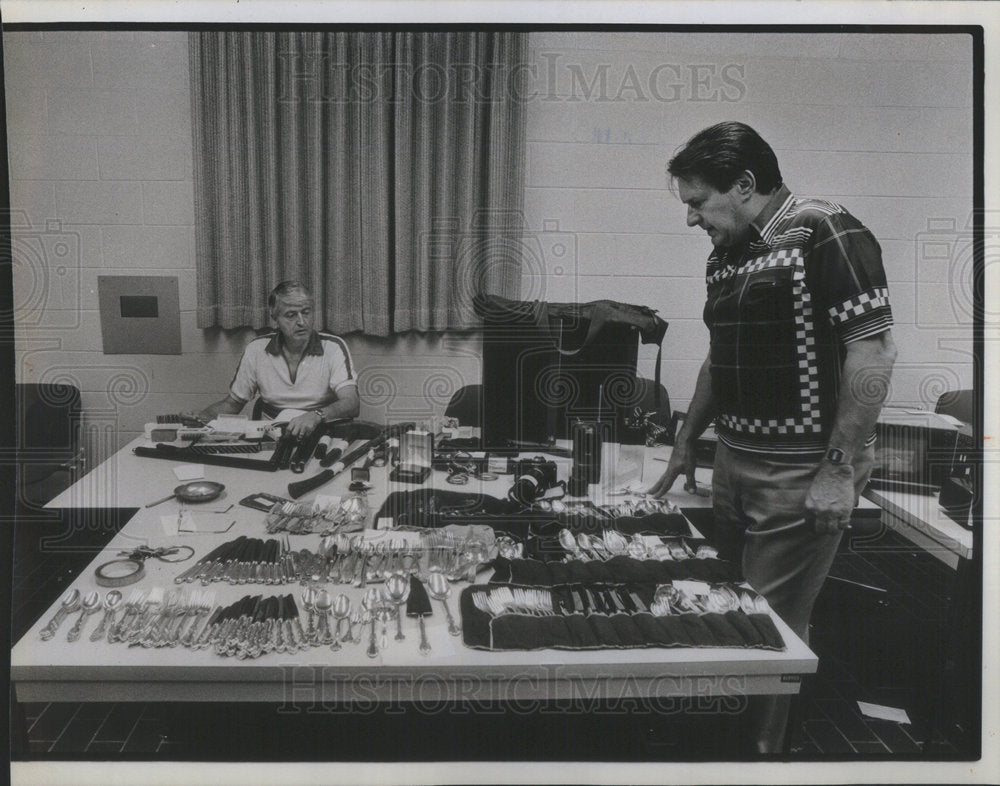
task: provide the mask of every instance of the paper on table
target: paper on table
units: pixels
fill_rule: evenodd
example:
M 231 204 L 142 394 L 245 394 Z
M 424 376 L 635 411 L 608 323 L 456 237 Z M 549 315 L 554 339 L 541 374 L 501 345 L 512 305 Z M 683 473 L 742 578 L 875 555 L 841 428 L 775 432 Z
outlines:
M 200 479 L 204 477 L 204 464 L 184 464 L 174 468 L 174 473 L 178 480 L 185 481 Z
M 243 433 L 249 421 L 246 416 L 223 415 L 219 415 L 207 425 L 218 431 Z
M 905 710 L 897 708 L 857 701 L 858 706 L 863 715 L 873 718 L 903 723 L 910 724 L 910 720 Z
M 199 533 L 203 534 L 227 532 L 235 522 L 232 518 L 226 516 L 200 515 L 196 520 L 192 515 L 190 510 L 180 510 L 177 515 L 164 515 L 160 517 L 164 532 L 173 532 L 175 527 L 177 533 Z

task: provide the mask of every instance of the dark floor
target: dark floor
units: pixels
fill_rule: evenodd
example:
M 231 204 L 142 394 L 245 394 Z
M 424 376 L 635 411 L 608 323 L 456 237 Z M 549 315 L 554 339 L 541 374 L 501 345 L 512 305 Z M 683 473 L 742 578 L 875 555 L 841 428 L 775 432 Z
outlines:
M 415 723 L 413 710 L 397 707 L 359 717 L 343 708 L 324 708 L 325 714 L 289 713 L 277 707 L 122 703 L 30 703 L 21 705 L 28 740 L 15 740 L 14 758 L 100 758 L 252 760 L 256 758 L 325 759 L 335 747 L 351 752 L 357 760 L 531 757 L 531 740 L 538 741 L 537 758 L 656 760 L 735 758 L 742 740 L 738 718 L 727 719 L 716 705 L 624 709 L 604 706 L 548 707 L 529 715 L 512 711 L 469 713 L 453 706 L 434 718 L 418 717 L 419 725 L 432 730 L 433 743 L 421 738 L 405 742 Z M 819 673 L 805 680 L 793 714 L 788 759 L 863 757 L 953 759 L 978 758 L 978 736 L 973 730 L 974 700 L 954 702 L 967 687 L 969 696 L 978 696 L 978 685 L 954 684 L 955 660 L 949 641 L 949 614 L 956 573 L 891 531 L 873 539 L 844 544 L 814 612 L 810 644 L 819 657 Z M 92 559 L 98 548 L 131 514 L 94 511 L 88 525 L 38 522 L 29 529 L 20 526 L 15 551 L 12 640 L 16 641 Z M 858 701 L 905 709 L 911 723 L 877 720 L 860 715 Z M 393 727 L 403 742 L 388 753 L 383 745 Z

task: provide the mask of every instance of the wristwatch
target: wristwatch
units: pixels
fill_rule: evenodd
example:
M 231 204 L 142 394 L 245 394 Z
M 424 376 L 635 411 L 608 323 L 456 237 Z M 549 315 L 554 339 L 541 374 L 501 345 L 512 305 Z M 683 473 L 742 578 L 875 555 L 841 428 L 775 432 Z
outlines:
M 325 414 L 322 409 L 317 408 L 317 409 L 312 410 L 313 413 L 319 415 L 321 423 L 325 421 Z
M 824 459 L 830 463 L 836 465 L 842 465 L 846 463 L 845 454 L 843 450 L 835 447 L 829 447 L 824 455 Z

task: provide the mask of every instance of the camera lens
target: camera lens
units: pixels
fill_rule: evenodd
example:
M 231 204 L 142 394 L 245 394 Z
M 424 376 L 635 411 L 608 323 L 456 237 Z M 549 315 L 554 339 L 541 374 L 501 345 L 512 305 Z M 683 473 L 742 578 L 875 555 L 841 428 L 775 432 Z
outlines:
M 572 431 L 573 449 L 572 447 L 573 466 L 571 478 L 575 484 L 585 483 L 590 484 L 599 482 L 601 474 L 601 437 L 598 425 L 593 423 L 578 422 L 573 424 Z

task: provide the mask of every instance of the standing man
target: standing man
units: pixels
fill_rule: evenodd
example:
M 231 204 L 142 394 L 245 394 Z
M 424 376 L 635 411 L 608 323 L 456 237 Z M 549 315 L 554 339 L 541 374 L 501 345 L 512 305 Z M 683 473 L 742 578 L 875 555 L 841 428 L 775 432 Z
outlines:
M 713 515 L 719 554 L 739 565 L 746 580 L 767 599 L 774 611 L 806 642 L 811 611 L 872 468 L 876 421 L 886 394 L 896 351 L 890 333 L 892 320 L 880 248 L 872 234 L 841 206 L 825 201 L 795 197 L 784 184 L 773 149 L 751 128 L 738 122 L 723 122 L 697 133 L 669 162 L 668 171 L 687 210 L 687 224 L 705 229 L 714 247 L 707 264 L 704 318 L 710 332 L 710 349 L 666 471 L 649 493 L 663 497 L 681 473 L 694 485 L 694 442 L 713 420 L 719 440 L 713 475 Z M 780 752 L 784 742 L 789 700 L 752 701 L 757 750 L 762 753 Z
M 306 410 L 288 423 L 287 432 L 297 437 L 305 437 L 327 420 L 356 417 L 359 412 L 359 401 L 353 364 L 346 343 L 339 337 L 314 330 L 314 299 L 309 290 L 298 281 L 283 281 L 269 294 L 268 303 L 271 317 L 277 325 L 277 331 L 255 338 L 246 347 L 227 397 L 204 409 L 198 416 L 207 421 L 219 414 L 235 414 L 240 412 L 248 401 L 259 394 L 263 401 L 263 414 L 272 418 L 284 409 Z

